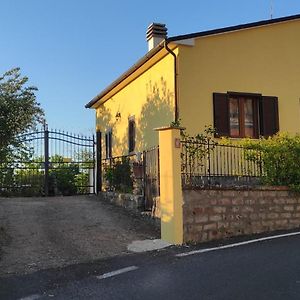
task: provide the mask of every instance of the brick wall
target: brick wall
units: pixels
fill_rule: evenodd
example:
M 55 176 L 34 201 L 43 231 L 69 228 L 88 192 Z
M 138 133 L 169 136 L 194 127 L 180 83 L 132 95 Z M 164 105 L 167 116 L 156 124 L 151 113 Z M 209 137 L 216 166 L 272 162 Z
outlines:
M 279 230 L 296 228 L 300 226 L 300 196 L 293 193 L 286 188 L 278 187 L 264 188 L 266 187 L 248 190 L 236 189 L 183 190 L 183 212 L 184 242 L 201 242 L 235 236 Z

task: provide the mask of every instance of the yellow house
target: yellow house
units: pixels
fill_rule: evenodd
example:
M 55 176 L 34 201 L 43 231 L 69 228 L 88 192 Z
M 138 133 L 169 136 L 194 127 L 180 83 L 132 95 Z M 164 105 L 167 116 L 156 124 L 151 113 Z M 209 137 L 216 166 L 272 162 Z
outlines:
M 158 134 L 152 129 L 163 126 L 168 126 L 173 122 L 179 122 L 191 134 L 201 133 L 206 125 L 215 125 L 219 136 L 237 137 L 255 137 L 272 135 L 279 130 L 294 133 L 300 132 L 300 37 L 300 14 L 286 17 L 167 38 L 166 25 L 154 23 L 148 27 L 147 36 L 149 51 L 145 56 L 87 104 L 87 108 L 96 109 L 97 129 L 102 132 L 104 157 L 122 155 L 147 149 L 158 144 Z

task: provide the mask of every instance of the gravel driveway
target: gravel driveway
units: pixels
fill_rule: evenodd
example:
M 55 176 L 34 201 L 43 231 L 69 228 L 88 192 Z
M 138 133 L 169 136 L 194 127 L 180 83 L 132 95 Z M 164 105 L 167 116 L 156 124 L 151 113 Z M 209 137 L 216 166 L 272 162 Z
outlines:
M 91 261 L 103 258 L 127 253 L 127 245 L 133 241 L 159 237 L 159 231 L 149 221 L 128 213 L 121 208 L 102 202 L 95 196 L 78 196 L 74 197 L 36 198 L 0 198 L 0 249 L 0 276 L 7 276 L 11 274 L 26 274 L 42 269 L 51 268 Z

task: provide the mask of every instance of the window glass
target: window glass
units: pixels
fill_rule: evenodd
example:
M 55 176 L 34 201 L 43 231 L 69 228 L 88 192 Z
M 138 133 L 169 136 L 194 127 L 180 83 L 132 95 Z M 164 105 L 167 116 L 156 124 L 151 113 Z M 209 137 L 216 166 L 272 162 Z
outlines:
M 244 99 L 243 103 L 244 107 L 244 115 L 245 133 L 245 137 L 254 137 L 254 121 L 253 104 L 253 100 L 248 98 L 249 99 Z
M 234 137 L 238 137 L 240 134 L 239 114 L 239 103 L 238 99 L 232 98 L 230 98 L 229 101 L 229 113 L 230 131 L 230 136 Z
M 105 152 L 106 158 L 111 158 L 112 156 L 112 132 L 111 130 L 105 134 Z
M 128 131 L 129 139 L 129 153 L 134 151 L 135 149 L 135 123 L 134 119 L 130 119 L 129 122 L 129 127 Z

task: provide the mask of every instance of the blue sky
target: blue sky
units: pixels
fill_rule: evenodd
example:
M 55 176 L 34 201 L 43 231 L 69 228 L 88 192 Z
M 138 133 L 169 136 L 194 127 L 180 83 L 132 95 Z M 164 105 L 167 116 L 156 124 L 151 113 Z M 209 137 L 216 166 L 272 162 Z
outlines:
M 153 0 L 149 1 L 135 0 L 109 0 L 0 0 L 0 73 L 17 66 L 21 67 L 22 73 L 30 78 L 30 84 L 39 87 L 38 99 L 45 111 L 50 128 L 56 128 L 79 133 L 91 133 L 94 129 L 94 111 L 85 109 L 84 105 L 148 51 L 145 36 L 147 26 L 152 22 L 161 22 L 167 24 L 169 36 L 183 34 L 266 19 L 270 19 L 270 6 L 271 0 L 211 0 L 185 1 Z M 280 17 L 300 13 L 300 0 L 273 0 L 274 17 Z

